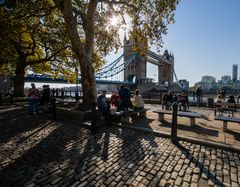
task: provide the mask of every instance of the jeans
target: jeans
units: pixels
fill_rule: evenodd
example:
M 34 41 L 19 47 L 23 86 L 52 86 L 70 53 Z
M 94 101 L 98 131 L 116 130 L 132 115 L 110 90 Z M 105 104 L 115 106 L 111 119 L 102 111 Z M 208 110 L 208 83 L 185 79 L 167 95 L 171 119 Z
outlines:
M 29 102 L 30 102 L 29 111 L 32 115 L 34 112 L 38 112 L 38 99 L 30 99 Z

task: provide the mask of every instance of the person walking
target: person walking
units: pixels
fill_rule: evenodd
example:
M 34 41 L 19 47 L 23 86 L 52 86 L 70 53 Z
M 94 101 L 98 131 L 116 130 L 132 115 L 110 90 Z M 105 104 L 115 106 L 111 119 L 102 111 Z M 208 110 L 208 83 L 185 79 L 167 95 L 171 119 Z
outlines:
M 197 104 L 197 106 L 201 106 L 202 97 L 203 93 L 201 86 L 199 86 L 196 90 Z
M 36 88 L 34 82 L 33 84 L 32 82 L 31 87 L 28 92 L 29 104 L 30 102 L 29 110 L 29 114 L 32 115 L 35 113 L 38 113 L 38 105 L 40 94 L 38 89 Z

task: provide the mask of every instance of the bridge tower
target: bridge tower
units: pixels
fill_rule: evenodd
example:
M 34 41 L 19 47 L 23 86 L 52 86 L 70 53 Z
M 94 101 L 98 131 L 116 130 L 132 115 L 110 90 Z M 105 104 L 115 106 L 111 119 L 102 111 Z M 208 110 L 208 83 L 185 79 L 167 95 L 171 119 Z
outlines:
M 160 85 L 165 84 L 163 83 L 168 82 L 168 85 L 172 85 L 173 83 L 174 66 L 174 55 L 168 52 L 168 50 L 165 50 L 165 51 L 162 57 L 169 62 L 167 63 L 159 63 L 158 70 L 158 81 Z
M 137 56 L 134 60 L 124 71 L 124 79 L 125 83 L 127 81 L 131 82 L 135 80 L 138 83 L 142 82 L 142 80 L 145 80 L 147 75 L 147 63 L 146 58 L 145 58 L 141 56 Z M 124 61 L 126 64 L 127 58 L 128 60 L 132 53 L 132 46 L 133 44 L 131 40 L 127 40 L 126 36 L 125 34 L 124 41 Z
M 164 85 L 166 81 L 170 87 L 173 83 L 174 65 L 174 58 L 173 54 L 169 53 L 166 49 L 163 55 L 161 55 L 157 54 L 149 50 L 147 56 L 145 57 L 141 56 L 137 56 L 134 60 L 124 71 L 124 81 L 127 81 L 132 82 L 134 77 L 136 77 L 136 82 L 139 83 L 149 83 L 152 81 L 151 80 L 147 78 L 147 62 L 154 64 L 158 66 L 158 84 L 160 85 Z M 124 38 L 124 61 L 126 62 L 132 54 L 132 48 L 133 44 L 131 40 L 127 40 L 126 35 Z

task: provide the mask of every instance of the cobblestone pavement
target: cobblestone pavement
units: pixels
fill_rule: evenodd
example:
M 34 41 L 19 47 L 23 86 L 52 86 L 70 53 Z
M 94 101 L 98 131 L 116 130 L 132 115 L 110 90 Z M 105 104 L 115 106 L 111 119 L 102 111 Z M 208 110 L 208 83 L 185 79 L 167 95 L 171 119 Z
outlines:
M 183 142 L 178 145 L 172 144 L 169 139 L 163 138 L 137 131 L 121 128 L 111 127 L 103 129 L 95 136 L 90 136 L 89 131 L 78 125 L 68 122 L 51 122 L 43 116 L 37 117 L 25 116 L 22 115 L 15 118 L 11 116 L 11 120 L 0 120 L 0 186 L 99 186 L 205 186 L 240 186 L 240 153 L 227 151 L 219 149 Z

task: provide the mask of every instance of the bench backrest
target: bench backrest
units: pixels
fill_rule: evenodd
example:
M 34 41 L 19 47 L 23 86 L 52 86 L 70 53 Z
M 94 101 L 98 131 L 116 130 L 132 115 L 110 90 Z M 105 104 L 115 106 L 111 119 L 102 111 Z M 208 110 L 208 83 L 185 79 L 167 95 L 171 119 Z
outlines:
M 226 108 L 227 109 L 228 108 L 229 109 L 233 108 L 231 109 L 236 109 L 236 104 L 234 103 L 215 103 L 215 108 L 218 109 L 222 109 Z

